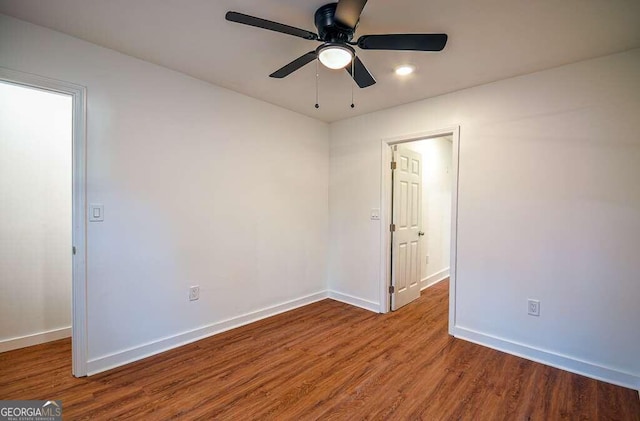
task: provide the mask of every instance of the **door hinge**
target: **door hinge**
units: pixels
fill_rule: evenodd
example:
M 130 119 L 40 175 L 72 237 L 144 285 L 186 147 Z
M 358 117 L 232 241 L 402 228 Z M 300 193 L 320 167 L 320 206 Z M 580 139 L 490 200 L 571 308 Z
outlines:
M 395 232 L 396 231 L 396 227 L 395 224 L 390 224 L 390 230 L 391 232 Z
M 392 161 L 391 164 L 391 170 L 395 170 L 397 167 L 397 165 L 396 161 Z
M 389 285 L 389 294 L 393 294 L 395 292 L 395 288 L 392 284 L 390 287 Z
M 72 246 L 72 254 L 75 255 L 76 255 L 76 247 L 74 246 Z

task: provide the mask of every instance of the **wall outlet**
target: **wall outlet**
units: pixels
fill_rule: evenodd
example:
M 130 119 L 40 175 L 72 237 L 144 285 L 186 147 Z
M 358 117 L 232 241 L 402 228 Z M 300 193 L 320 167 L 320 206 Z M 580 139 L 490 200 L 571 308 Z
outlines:
M 429 255 L 427 255 L 426 258 L 426 263 L 428 266 L 429 262 Z
M 534 316 L 540 316 L 540 304 L 539 300 L 528 299 L 528 314 Z
M 190 301 L 194 301 L 199 299 L 199 286 L 191 286 L 189 290 L 189 299 Z

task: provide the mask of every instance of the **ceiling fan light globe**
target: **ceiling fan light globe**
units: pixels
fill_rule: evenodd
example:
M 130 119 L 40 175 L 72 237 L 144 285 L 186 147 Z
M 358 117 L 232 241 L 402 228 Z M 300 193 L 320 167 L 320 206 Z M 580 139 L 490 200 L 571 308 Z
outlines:
M 346 67 L 353 59 L 353 52 L 347 48 L 340 46 L 333 45 L 322 48 L 319 52 L 318 57 L 321 63 L 328 68 L 333 69 L 341 69 Z

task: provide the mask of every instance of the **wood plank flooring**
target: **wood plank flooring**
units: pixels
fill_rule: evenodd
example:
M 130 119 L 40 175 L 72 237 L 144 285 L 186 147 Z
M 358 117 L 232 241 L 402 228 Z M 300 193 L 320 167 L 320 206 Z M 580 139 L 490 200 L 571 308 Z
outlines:
M 71 376 L 70 340 L 64 340 L 0 354 L 0 399 L 62 399 L 64 420 L 81 419 L 101 420 L 124 419 L 205 419 L 238 420 L 270 419 L 285 420 L 379 420 L 640 420 L 640 403 L 638 392 L 593 380 L 449 337 L 447 331 L 448 283 L 442 282 L 425 291 L 419 300 L 392 314 L 379 315 L 331 300 L 326 300 L 267 319 L 92 377 L 77 379 Z

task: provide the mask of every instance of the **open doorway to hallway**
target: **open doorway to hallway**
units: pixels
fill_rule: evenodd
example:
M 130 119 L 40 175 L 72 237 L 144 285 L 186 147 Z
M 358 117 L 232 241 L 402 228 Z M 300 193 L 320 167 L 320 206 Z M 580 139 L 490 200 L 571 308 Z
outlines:
M 393 290 L 391 297 L 391 309 L 395 310 L 418 298 L 421 291 L 432 285 L 449 277 L 450 267 L 451 223 L 451 202 L 452 180 L 451 176 L 452 152 L 452 135 L 424 139 L 393 145 L 392 189 L 391 212 L 392 218 L 391 241 L 391 283 Z
M 72 303 L 72 146 L 73 114 L 71 96 L 12 83 L 0 81 L 0 291 L 0 351 L 12 350 L 55 340 L 71 337 Z
M 455 127 L 426 133 L 415 134 L 382 141 L 382 195 L 383 199 L 382 250 L 382 264 L 381 288 L 386 299 L 381 308 L 381 313 L 395 310 L 419 297 L 420 291 L 445 279 L 450 278 L 450 326 L 455 316 L 455 278 L 456 260 L 459 129 Z
M 17 349 L 72 336 L 72 373 L 78 377 L 87 375 L 87 328 L 86 277 L 86 184 L 85 180 L 86 158 L 86 88 L 75 84 L 0 67 L 0 352 Z

